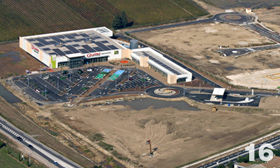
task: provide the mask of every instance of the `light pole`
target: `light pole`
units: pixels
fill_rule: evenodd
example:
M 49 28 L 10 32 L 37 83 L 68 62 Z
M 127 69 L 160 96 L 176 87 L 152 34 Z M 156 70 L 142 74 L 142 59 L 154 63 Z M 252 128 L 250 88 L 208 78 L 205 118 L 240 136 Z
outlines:
M 46 99 L 46 95 L 47 89 L 46 90 L 47 85 L 45 85 L 45 97 Z
M 27 77 L 28 87 L 29 85 L 29 77 L 27 73 Z
M 59 91 L 59 77 L 57 75 L 57 88 Z

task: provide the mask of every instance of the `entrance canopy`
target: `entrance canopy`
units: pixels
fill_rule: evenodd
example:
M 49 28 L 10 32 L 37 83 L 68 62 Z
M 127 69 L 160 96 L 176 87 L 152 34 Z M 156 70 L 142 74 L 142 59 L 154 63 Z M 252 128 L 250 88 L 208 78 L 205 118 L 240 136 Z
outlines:
M 223 96 L 225 91 L 225 88 L 214 88 L 212 95 L 219 96 Z

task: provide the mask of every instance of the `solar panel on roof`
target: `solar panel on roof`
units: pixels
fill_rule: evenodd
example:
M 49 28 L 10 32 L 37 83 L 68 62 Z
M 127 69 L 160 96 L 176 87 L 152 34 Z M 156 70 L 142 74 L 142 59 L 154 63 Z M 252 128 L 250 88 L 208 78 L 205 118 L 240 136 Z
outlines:
M 68 48 L 71 52 L 76 53 L 80 52 L 79 51 L 73 47 L 71 46 L 66 46 L 66 48 Z
M 44 45 L 46 45 L 51 44 L 45 41 L 45 40 L 41 38 L 37 38 L 38 41 Z
M 162 66 L 175 74 L 178 74 L 176 75 L 182 74 L 173 69 L 169 66 L 163 63 L 155 58 L 151 56 L 148 58 L 150 59 Z M 143 52 L 143 55 L 148 55 L 148 54 Z
M 43 48 L 44 51 L 48 51 L 52 49 L 49 48 Z
M 108 47 L 113 50 L 118 49 L 117 47 L 113 45 L 109 45 Z
M 67 38 L 71 39 L 75 39 L 76 38 L 69 34 L 64 36 L 68 37 Z
M 64 38 L 64 35 L 57 35 L 59 36 L 55 36 L 58 38 Z
M 49 41 L 50 44 L 56 44 L 58 42 L 54 41 Z
M 95 50 L 87 45 L 82 45 L 83 49 L 84 48 L 89 52 L 95 52 Z
M 57 42 L 64 42 L 62 40 L 55 36 L 50 37 Z
M 65 55 L 64 52 L 60 51 L 62 50 L 57 49 L 53 49 L 53 51 L 57 53 L 57 55 Z
M 70 34 L 73 36 L 80 36 L 76 33 L 72 33 L 74 34 Z
M 37 46 L 40 47 L 45 46 L 41 43 L 33 43 Z
M 111 48 L 109 48 L 100 42 L 95 42 L 96 46 L 97 44 L 98 46 L 99 47 L 103 50 L 109 50 Z
M 94 47 L 94 50 L 98 51 L 102 51 L 103 50 L 99 47 Z
M 42 37 L 42 39 L 46 40 L 47 39 L 51 39 L 48 37 Z
M 68 51 L 63 52 L 66 54 L 72 54 L 74 52 Z
M 78 50 L 82 53 L 88 53 L 88 51 L 84 49 L 80 49 Z
M 35 39 L 26 39 L 29 41 L 35 41 Z
M 71 46 L 76 47 L 81 46 L 78 44 L 74 44 Z
M 72 40 L 75 42 L 79 42 L 84 40 L 82 39 L 81 39 Z
M 86 34 L 83 33 L 79 35 L 82 35 L 80 36 L 86 37 L 90 37 Z

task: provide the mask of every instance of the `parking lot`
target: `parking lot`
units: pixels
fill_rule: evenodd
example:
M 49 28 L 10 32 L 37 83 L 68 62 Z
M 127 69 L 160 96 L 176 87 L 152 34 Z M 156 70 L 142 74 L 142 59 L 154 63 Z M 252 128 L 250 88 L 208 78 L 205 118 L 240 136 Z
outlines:
M 117 70 L 112 67 L 106 67 L 100 66 L 98 67 L 92 67 L 76 69 L 65 70 L 56 72 L 52 72 L 35 74 L 29 74 L 24 76 L 18 77 L 13 77 L 13 82 L 25 92 L 36 100 L 41 102 L 45 101 L 58 102 L 66 102 L 84 94 L 91 88 L 97 85 L 99 86 L 87 95 L 91 97 L 106 96 L 117 93 L 120 94 L 123 92 L 144 91 L 151 86 L 164 85 L 154 78 L 143 71 L 132 68 L 120 68 L 120 70 Z M 114 74 L 107 75 L 112 71 L 110 70 L 114 70 Z M 108 78 L 101 83 L 99 82 L 106 77 Z M 100 78 L 101 73 L 103 77 Z

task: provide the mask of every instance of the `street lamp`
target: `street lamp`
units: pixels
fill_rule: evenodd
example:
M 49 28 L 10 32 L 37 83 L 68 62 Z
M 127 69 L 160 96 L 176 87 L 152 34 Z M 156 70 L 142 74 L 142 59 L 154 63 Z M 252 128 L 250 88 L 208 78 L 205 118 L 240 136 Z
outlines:
M 57 75 L 57 88 L 59 91 L 59 77 Z

